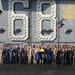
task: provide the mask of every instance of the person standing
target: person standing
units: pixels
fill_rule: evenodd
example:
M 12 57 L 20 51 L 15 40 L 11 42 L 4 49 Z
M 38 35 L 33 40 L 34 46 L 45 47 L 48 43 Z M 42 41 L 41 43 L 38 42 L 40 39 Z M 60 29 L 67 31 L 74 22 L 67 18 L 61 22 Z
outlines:
M 3 50 L 1 46 L 0 48 L 0 64 L 2 64 L 2 50 Z
M 74 56 L 73 63 L 75 66 L 75 45 L 73 48 L 74 52 Z
M 64 56 L 65 52 L 63 46 L 62 48 L 62 65 L 64 65 Z
M 73 61 L 74 58 L 74 52 L 73 48 L 71 48 L 71 52 L 70 59 L 71 57 L 70 61 L 70 65 L 74 65 L 73 64 L 74 59 Z
M 52 58 L 52 52 L 50 48 L 48 47 L 47 46 L 46 55 L 47 53 L 46 62 L 48 64 L 52 64 L 52 60 L 51 62 Z
M 17 57 L 18 59 L 17 55 L 18 53 L 17 52 L 17 48 L 15 47 L 12 52 L 13 64 L 17 64 Z
M 53 59 L 53 64 L 56 65 L 56 60 L 57 48 L 55 45 L 52 49 L 53 51 L 53 58 L 52 61 Z
M 15 48 L 11 45 L 10 44 L 9 55 L 9 64 L 12 64 L 13 62 L 13 48 Z
M 28 54 L 27 52 L 28 56 L 28 64 L 32 63 L 31 62 L 31 55 L 32 47 L 31 46 L 27 46 L 27 48 Z
M 23 48 L 22 47 L 21 56 L 21 63 L 23 64 L 27 64 L 26 58 L 27 56 L 26 50 Z
M 21 50 L 22 52 L 21 46 L 19 46 L 17 47 L 18 55 L 17 60 L 18 64 L 21 64 Z
M 37 64 L 37 56 L 38 58 L 37 53 L 39 48 L 38 45 L 34 45 L 33 47 L 33 51 L 34 55 L 33 53 L 34 58 L 33 62 L 35 63 L 33 64 Z
M 39 63 L 42 64 L 44 63 L 45 53 L 45 51 L 41 45 L 39 48 L 38 57 L 39 55 Z
M 68 54 L 67 56 L 67 50 L 68 50 L 65 46 L 64 49 L 64 65 L 67 65 L 67 58 Z
M 71 54 L 71 50 L 69 46 L 67 52 L 67 65 L 70 65 Z
M 28 57 L 27 52 L 27 48 L 28 47 L 24 46 L 25 54 L 25 63 L 28 64 Z
M 47 58 L 47 51 L 48 53 L 47 49 L 47 45 L 45 44 L 43 48 L 45 52 L 44 53 L 45 57 L 44 55 L 44 64 L 48 63 Z
M 62 64 L 62 51 L 60 47 L 58 47 L 57 56 L 57 63 L 58 65 Z
M 3 64 L 8 64 L 8 53 L 9 55 L 7 48 L 8 47 L 4 47 L 3 49 L 2 56 L 3 60 Z

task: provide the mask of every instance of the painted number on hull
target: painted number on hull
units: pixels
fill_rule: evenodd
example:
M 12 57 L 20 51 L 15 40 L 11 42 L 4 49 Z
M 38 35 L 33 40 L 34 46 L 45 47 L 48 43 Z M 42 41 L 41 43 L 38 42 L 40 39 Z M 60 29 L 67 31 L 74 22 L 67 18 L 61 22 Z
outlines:
M 37 14 L 35 15 L 37 15 L 36 30 L 36 34 L 37 38 L 41 41 L 53 41 L 56 37 L 56 18 L 55 20 L 56 14 L 56 2 L 53 0 L 54 1 L 46 0 L 37 0 Z M 27 10 L 25 14 L 16 14 L 15 15 L 14 8 L 14 3 L 18 2 L 22 2 L 25 8 L 26 6 L 28 8 L 29 7 L 29 3 L 28 0 L 9 0 L 9 21 L 8 19 L 9 26 L 9 30 L 8 28 L 9 32 L 9 38 L 10 36 L 11 40 L 16 41 L 23 41 L 27 39 L 28 37 L 28 16 L 26 14 L 28 12 Z M 51 28 L 53 31 L 50 35 L 46 36 L 42 35 L 41 31 L 42 31 L 41 25 L 42 27 L 42 22 L 43 20 L 47 20 L 45 21 L 50 20 L 51 22 Z M 12 32 L 14 32 L 14 21 L 17 19 L 23 20 L 23 34 L 21 35 L 16 35 Z M 45 14 L 42 13 L 42 5 L 43 3 L 47 3 L 51 5 L 50 8 L 51 6 L 51 13 L 49 15 Z
M 55 1 L 50 2 L 50 0 L 49 1 L 47 0 L 48 1 L 44 0 L 38 0 L 37 3 L 37 27 L 36 25 L 37 29 L 37 36 L 39 40 L 44 41 L 53 41 L 56 37 L 56 18 L 55 20 L 56 14 L 56 5 Z M 43 19 L 45 21 L 46 20 L 47 22 L 47 20 L 51 21 L 51 28 L 49 28 L 53 30 L 53 31 L 50 35 L 46 36 L 42 35 L 41 30 L 42 32 L 42 23 Z M 50 9 L 51 13 L 49 15 L 45 14 L 42 13 L 42 6 L 44 3 L 48 4 L 46 3 L 50 4 L 51 8 L 51 11 Z
M 27 39 L 28 37 L 28 16 L 26 14 L 27 12 L 28 14 L 27 10 L 25 14 L 20 14 L 15 14 L 14 9 L 14 5 L 16 2 L 20 2 L 23 3 L 24 7 L 24 8 L 28 8 L 29 7 L 29 3 L 28 0 L 9 0 L 9 14 L 8 12 L 9 16 L 9 21 L 8 19 L 9 27 L 8 26 L 9 30 L 8 28 L 9 34 L 9 38 L 11 38 L 11 40 L 16 41 L 23 41 Z M 14 21 L 17 20 L 23 20 L 23 34 L 21 35 L 15 35 L 14 32 Z

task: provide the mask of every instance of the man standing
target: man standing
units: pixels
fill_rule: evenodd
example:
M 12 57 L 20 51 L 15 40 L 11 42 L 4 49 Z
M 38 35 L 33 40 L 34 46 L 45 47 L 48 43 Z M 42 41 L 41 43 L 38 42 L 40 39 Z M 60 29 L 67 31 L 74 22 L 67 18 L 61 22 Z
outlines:
M 70 65 L 71 53 L 70 47 L 68 47 L 67 54 L 67 65 Z
M 2 51 L 3 51 L 2 47 L 0 47 L 0 64 L 2 64 Z
M 58 47 L 57 56 L 57 63 L 59 66 L 62 62 L 62 51 L 60 47 Z
M 47 53 L 46 58 L 46 63 L 48 64 L 52 64 L 52 60 L 51 62 L 52 58 L 52 52 L 50 48 L 48 47 L 47 46 L 46 55 Z
M 71 47 L 71 52 L 70 59 L 71 57 L 70 61 L 70 65 L 73 65 L 74 53 L 73 47 L 72 49 Z
M 23 64 L 27 64 L 26 58 L 27 54 L 25 49 L 23 48 L 22 47 L 21 55 L 22 59 L 21 57 L 22 61 L 20 62 Z
M 56 45 L 50 49 L 54 50 L 53 51 L 53 52 L 52 58 L 53 56 L 52 60 L 54 61 L 52 61 L 55 66 L 56 64 L 56 59 L 57 49 Z
M 64 65 L 67 65 L 67 55 L 68 57 L 67 53 L 67 49 L 68 48 L 64 47 Z
M 75 45 L 73 48 L 74 52 L 74 56 L 73 63 L 75 66 Z
M 3 47 L 2 57 L 3 59 L 3 64 L 8 64 L 8 52 L 7 47 Z
M 21 64 L 21 49 L 22 51 L 21 46 L 18 46 L 17 49 L 18 52 L 17 61 L 18 64 Z
M 10 45 L 9 54 L 9 64 L 12 64 L 13 62 L 13 56 L 12 58 L 13 54 L 13 47 L 14 46 Z
M 13 64 L 17 64 L 17 56 L 18 52 L 17 54 L 17 50 L 16 46 L 13 50 L 12 55 L 13 60 Z

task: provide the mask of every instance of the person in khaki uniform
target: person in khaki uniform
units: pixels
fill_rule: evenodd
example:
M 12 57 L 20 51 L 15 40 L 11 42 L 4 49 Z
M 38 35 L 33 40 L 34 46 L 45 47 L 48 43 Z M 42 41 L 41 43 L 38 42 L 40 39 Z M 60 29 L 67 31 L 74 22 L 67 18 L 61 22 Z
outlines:
M 3 50 L 1 46 L 0 48 L 0 64 L 2 64 L 2 50 Z
M 27 46 L 27 50 L 28 54 L 27 52 L 28 60 L 28 64 L 32 63 L 31 62 L 31 55 L 32 47 L 31 46 Z
M 33 56 L 33 63 L 36 64 L 37 64 L 37 54 L 39 47 L 38 45 L 34 45 L 32 48 L 32 52 L 31 52 Z
M 56 60 L 57 48 L 56 46 L 55 46 L 51 48 L 53 52 L 53 57 L 52 62 L 55 66 L 56 64 Z
M 33 46 L 31 46 L 31 64 L 34 64 L 35 52 Z

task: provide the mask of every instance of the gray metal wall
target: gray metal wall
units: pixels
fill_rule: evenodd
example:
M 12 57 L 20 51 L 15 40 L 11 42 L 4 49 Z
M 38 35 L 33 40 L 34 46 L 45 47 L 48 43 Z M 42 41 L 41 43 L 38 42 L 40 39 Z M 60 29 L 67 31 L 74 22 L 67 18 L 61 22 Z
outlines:
M 37 3 L 36 5 L 37 0 L 30 0 L 30 8 L 28 9 L 23 9 L 23 5 L 21 4 L 16 4 L 15 8 L 15 12 L 18 13 L 24 13 L 24 11 L 28 10 L 29 12 L 29 16 L 30 20 L 29 25 L 29 33 L 30 31 L 29 36 L 28 40 L 27 40 L 23 42 L 14 42 L 10 40 L 12 39 L 9 39 L 8 34 L 8 0 L 2 0 L 3 12 L 0 16 L 0 28 L 4 28 L 5 29 L 5 33 L 4 34 L 0 34 L 0 40 L 1 42 L 10 43 L 20 43 L 33 42 L 33 45 L 35 43 L 39 43 L 40 45 L 41 41 L 37 39 L 36 34 L 36 16 L 37 10 L 36 12 L 36 7 Z M 57 20 L 57 37 L 54 41 L 50 42 L 46 42 L 49 43 L 54 43 L 58 44 L 58 42 L 63 43 L 70 43 L 71 44 L 72 42 L 72 45 L 75 41 L 75 19 L 69 19 L 63 20 L 64 26 L 62 26 L 58 31 L 58 26 L 62 25 L 61 24 L 60 20 L 61 21 L 63 17 L 63 12 L 62 7 L 65 6 L 67 7 L 68 3 L 72 3 L 71 2 L 75 3 L 75 0 L 58 0 L 56 1 L 57 3 L 57 18 L 56 16 Z M 15 28 L 21 28 L 22 31 L 22 21 L 16 21 L 15 26 L 16 24 Z M 49 28 L 50 26 L 50 22 L 44 22 L 43 24 L 44 28 Z M 44 6 L 45 11 L 43 12 L 48 13 L 48 11 L 51 9 L 47 6 Z M 72 32 L 70 34 L 66 34 L 66 30 L 68 29 L 72 29 Z M 23 32 L 19 33 L 22 34 L 22 33 Z M 47 23 L 47 27 L 46 25 Z

